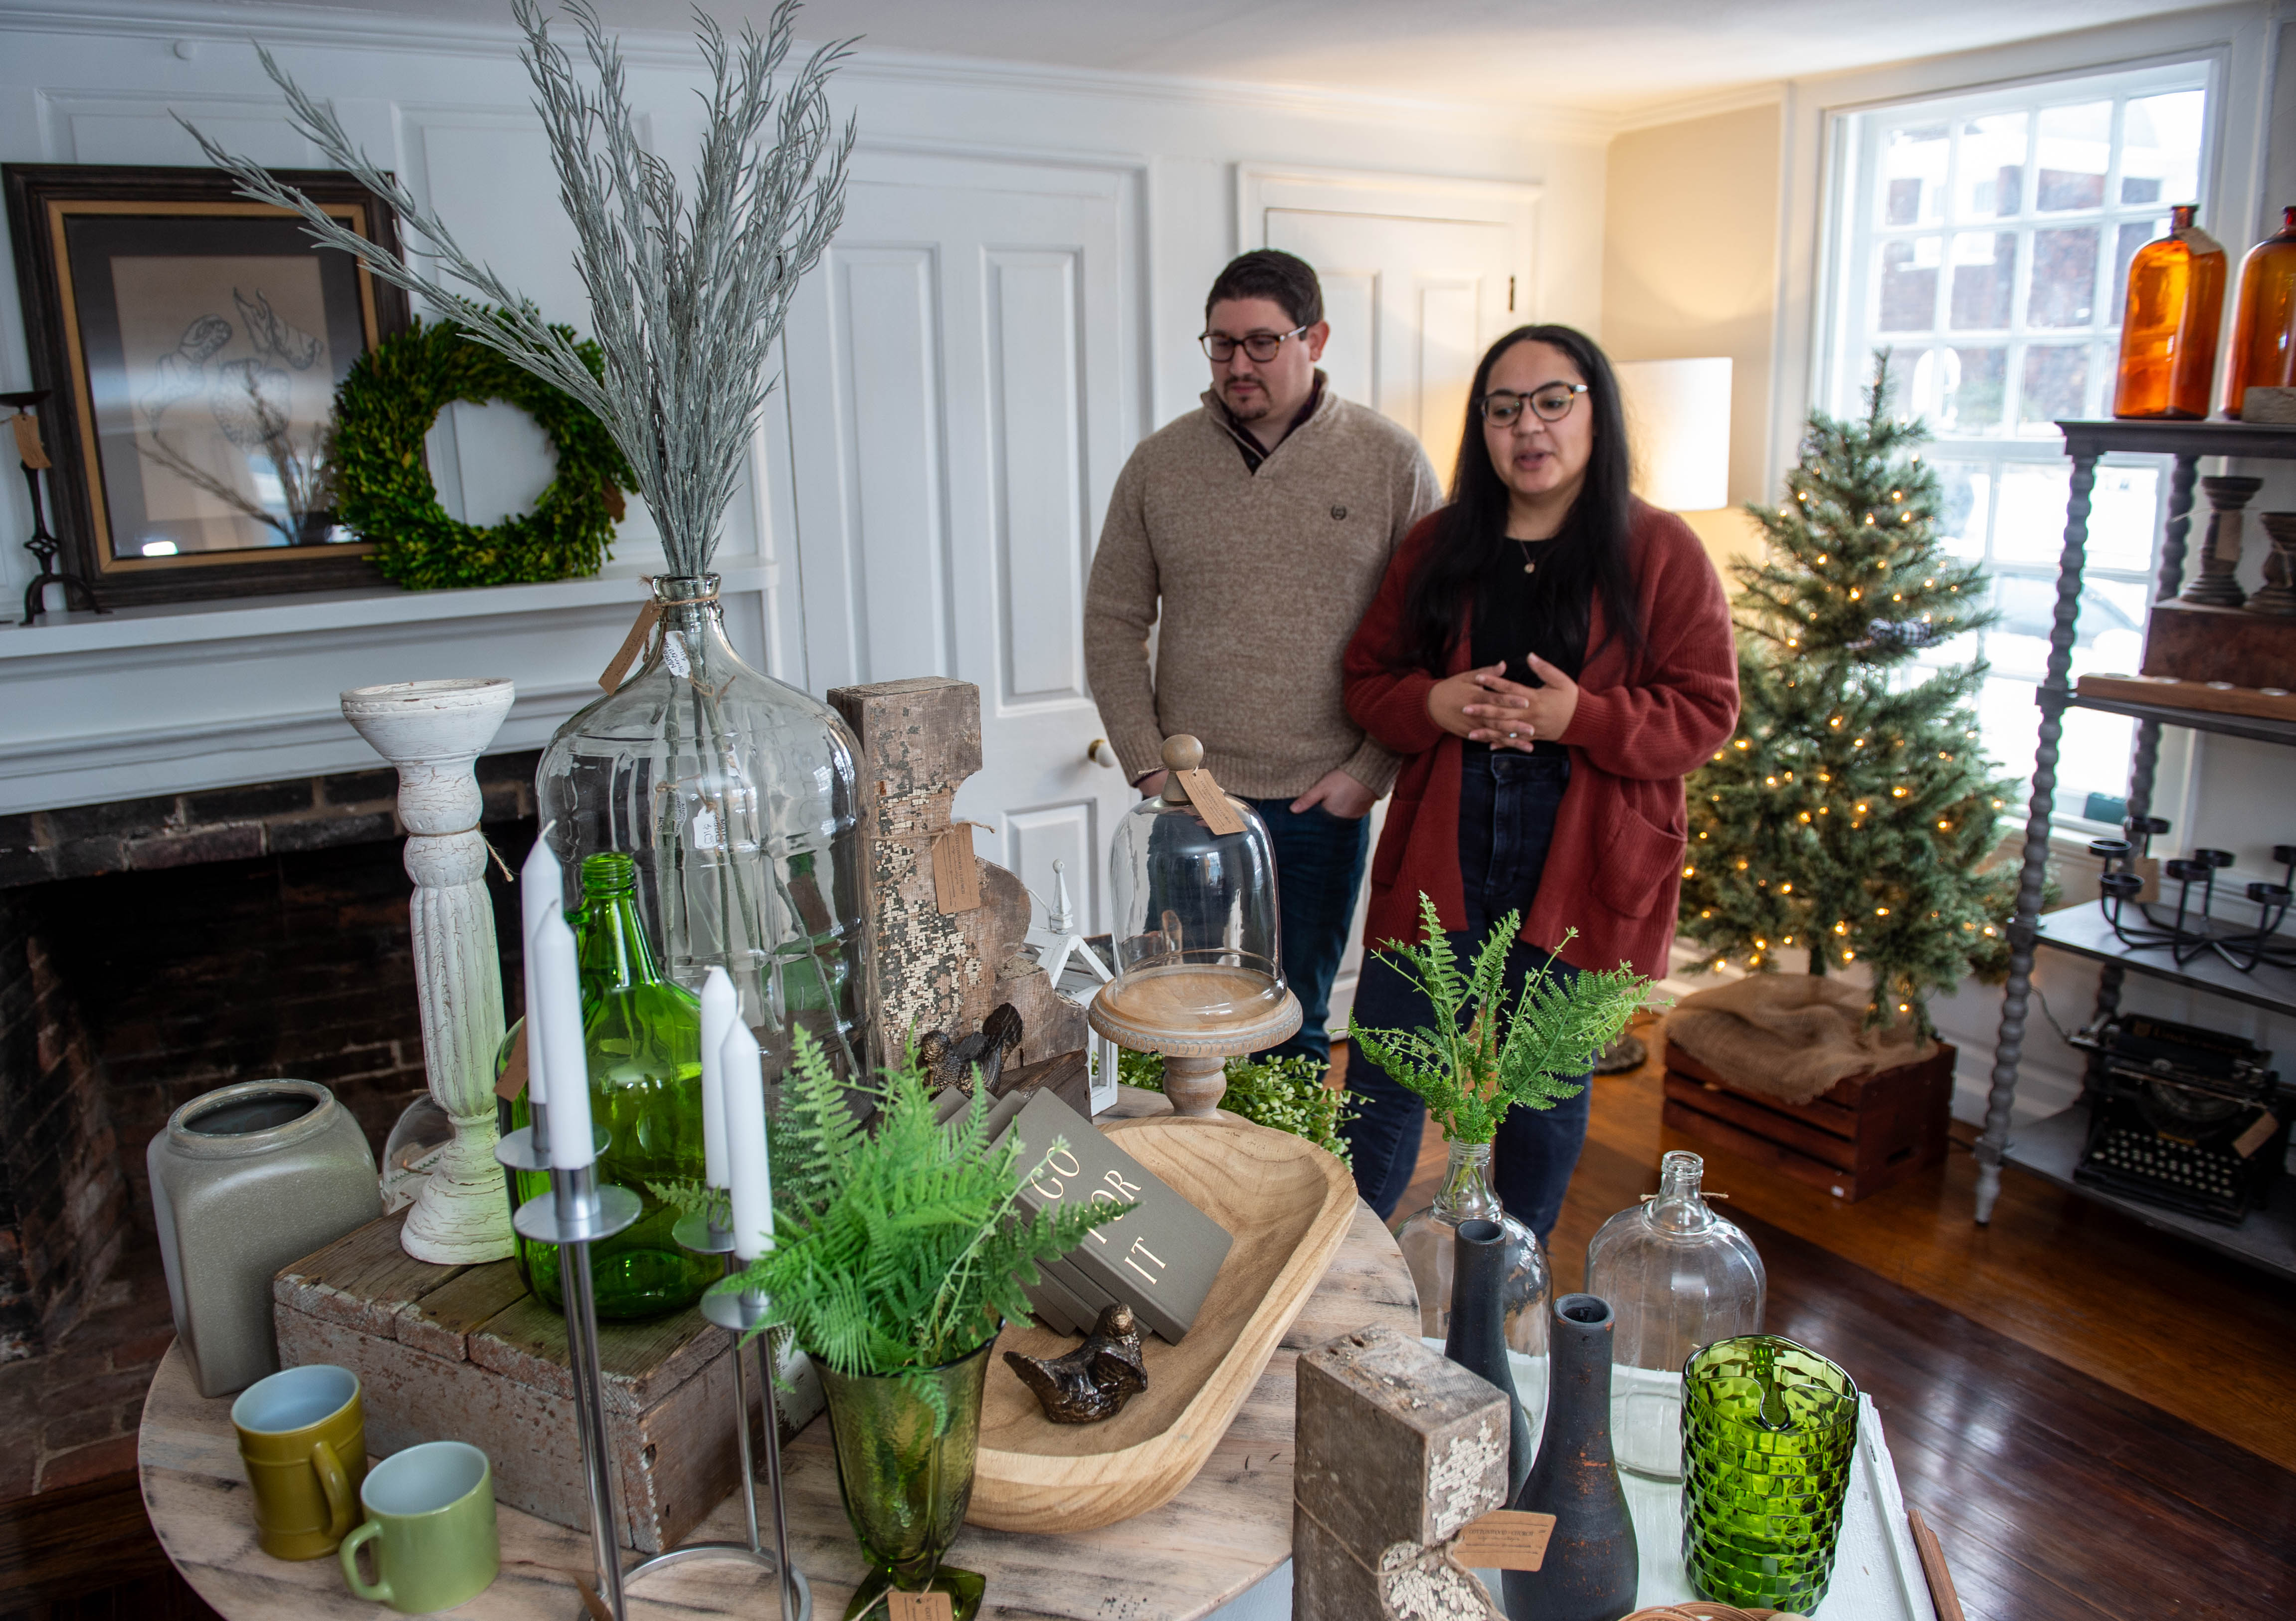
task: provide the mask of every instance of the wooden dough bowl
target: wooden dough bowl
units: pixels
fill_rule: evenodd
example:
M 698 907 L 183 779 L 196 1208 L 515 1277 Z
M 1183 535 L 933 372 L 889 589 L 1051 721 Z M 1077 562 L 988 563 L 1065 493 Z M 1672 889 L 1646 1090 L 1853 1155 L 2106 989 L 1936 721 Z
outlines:
M 1155 1510 L 1182 1491 L 1201 1469 L 1342 1243 L 1357 1203 L 1355 1185 L 1341 1160 L 1295 1136 L 1232 1119 L 1183 1120 L 1167 1116 L 1120 1122 L 1103 1128 L 1126 1151 L 1225 1228 L 1234 1241 L 1191 1330 L 1177 1346 L 1148 1335 L 1144 1348 L 1150 1386 L 1113 1418 L 1091 1425 L 1055 1425 L 1001 1357 L 1007 1348 L 1038 1356 L 1063 1354 L 1077 1342 L 1030 1322 L 1006 1327 L 990 1362 L 969 1523 L 1005 1531 L 1057 1533 L 1098 1528 Z

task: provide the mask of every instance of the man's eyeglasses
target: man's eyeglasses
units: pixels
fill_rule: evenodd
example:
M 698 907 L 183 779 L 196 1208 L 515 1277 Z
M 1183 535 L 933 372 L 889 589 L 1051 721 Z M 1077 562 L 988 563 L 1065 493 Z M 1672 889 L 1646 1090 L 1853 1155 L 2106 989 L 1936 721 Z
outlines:
M 1569 415 L 1578 397 L 1589 391 L 1589 384 L 1556 383 L 1542 386 L 1527 396 L 1499 390 L 1483 396 L 1476 403 L 1485 421 L 1503 428 L 1517 421 L 1526 405 L 1542 421 L 1555 422 Z
M 1309 328 L 1303 326 L 1283 333 L 1254 333 L 1238 340 L 1225 333 L 1209 333 L 1200 336 L 1200 342 L 1208 358 L 1217 363 L 1230 361 L 1240 346 L 1252 361 L 1263 363 L 1275 360 L 1283 341 L 1301 336 Z

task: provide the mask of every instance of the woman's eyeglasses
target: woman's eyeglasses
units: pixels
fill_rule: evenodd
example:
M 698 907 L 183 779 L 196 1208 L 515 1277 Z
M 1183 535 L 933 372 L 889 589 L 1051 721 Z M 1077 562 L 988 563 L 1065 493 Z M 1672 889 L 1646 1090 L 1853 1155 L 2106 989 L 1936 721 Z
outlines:
M 1503 428 L 1518 421 L 1526 404 L 1541 421 L 1555 422 L 1569 415 L 1578 397 L 1588 392 L 1590 385 L 1558 383 L 1544 385 L 1526 396 L 1502 390 L 1488 393 L 1475 403 L 1485 421 Z
M 1224 333 L 1210 333 L 1200 336 L 1200 342 L 1208 358 L 1217 363 L 1231 360 L 1240 346 L 1252 361 L 1263 363 L 1275 360 L 1283 341 L 1299 337 L 1309 329 L 1306 325 L 1283 333 L 1254 333 L 1240 339 Z

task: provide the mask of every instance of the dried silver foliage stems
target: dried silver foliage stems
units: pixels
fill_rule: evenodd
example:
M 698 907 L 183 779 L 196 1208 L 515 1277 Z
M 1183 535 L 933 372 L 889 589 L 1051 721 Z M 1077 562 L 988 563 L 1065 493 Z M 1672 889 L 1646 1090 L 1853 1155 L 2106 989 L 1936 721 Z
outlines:
M 691 195 L 637 137 L 618 42 L 605 34 L 590 0 L 568 2 L 594 84 L 584 82 L 568 50 L 552 41 L 539 0 L 512 0 L 562 192 L 578 237 L 577 260 L 605 366 L 601 382 L 530 303 L 461 247 L 449 229 L 351 142 L 332 110 L 307 95 L 259 45 L 264 68 L 287 95 L 291 123 L 338 167 L 384 197 L 435 254 L 443 276 L 476 292 L 472 298 L 388 255 L 248 159 L 232 154 L 179 117 L 212 161 L 235 177 L 243 193 L 299 212 L 315 241 L 357 255 L 373 274 L 422 297 L 472 329 L 469 336 L 578 399 L 604 422 L 629 462 L 660 531 L 671 574 L 703 574 L 773 378 L 770 359 L 791 295 L 839 227 L 854 128 L 833 124 L 825 84 L 850 42 L 818 48 L 782 87 L 775 80 L 791 49 L 797 0 L 781 0 L 764 35 L 745 23 L 736 40 L 697 10 L 700 49 L 710 73 L 706 126 Z

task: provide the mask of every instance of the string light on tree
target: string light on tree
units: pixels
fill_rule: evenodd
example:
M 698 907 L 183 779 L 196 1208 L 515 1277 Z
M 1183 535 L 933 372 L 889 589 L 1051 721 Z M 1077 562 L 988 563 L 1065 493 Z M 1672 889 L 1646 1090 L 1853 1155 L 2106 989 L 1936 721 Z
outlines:
M 1994 845 L 1998 810 L 2014 795 L 1979 750 L 1972 701 L 1981 676 L 1972 664 L 1914 667 L 1915 657 L 1989 622 L 1989 588 L 1981 572 L 1954 558 L 1939 535 L 1940 483 L 1914 451 L 1927 430 L 1889 415 L 1887 367 L 1879 367 L 1860 414 L 1844 421 L 1813 415 L 1780 507 L 1752 509 L 1769 541 L 1763 560 L 1734 565 L 1742 708 L 1739 734 L 1693 777 L 1701 859 L 1684 862 L 1681 932 L 1712 953 L 1707 967 L 1734 958 L 1756 971 L 1776 968 L 1780 949 L 1809 941 L 1809 970 L 1827 974 L 1857 964 L 1874 975 L 1873 1017 L 1928 1023 L 1924 999 L 1969 975 L 2005 967 L 2013 872 L 1976 873 Z

